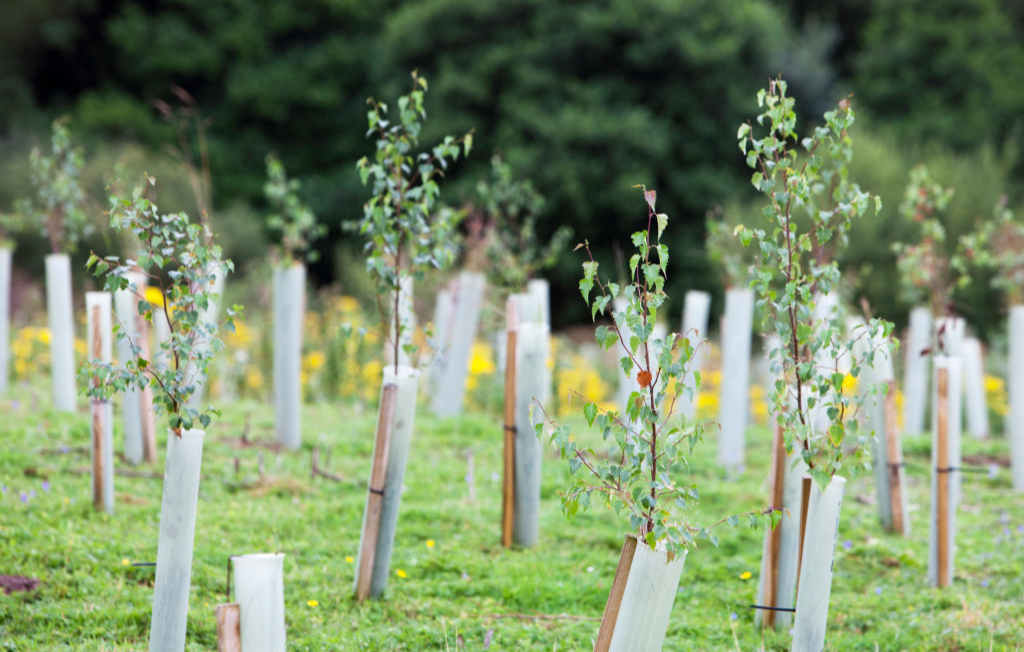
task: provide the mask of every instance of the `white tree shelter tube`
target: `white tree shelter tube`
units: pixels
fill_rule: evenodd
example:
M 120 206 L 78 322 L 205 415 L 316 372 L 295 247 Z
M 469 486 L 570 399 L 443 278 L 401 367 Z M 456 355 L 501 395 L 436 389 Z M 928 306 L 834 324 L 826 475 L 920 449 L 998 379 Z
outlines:
M 722 335 L 722 381 L 720 397 L 718 462 L 734 473 L 743 467 L 745 456 L 745 433 L 749 412 L 749 387 L 750 359 L 754 298 L 752 290 L 735 288 L 726 291 L 725 322 Z
M 802 490 L 803 480 L 806 476 L 806 466 L 798 455 L 788 454 L 785 463 L 785 474 L 782 505 L 772 507 L 781 507 L 783 511 L 781 519 L 776 527 L 780 529 L 777 565 L 776 587 L 773 604 L 760 606 L 773 606 L 781 608 L 793 608 L 797 585 L 800 551 L 800 522 L 802 510 Z M 756 600 L 764 600 L 768 560 L 767 555 L 773 531 L 766 529 L 759 584 Z M 773 622 L 776 629 L 788 629 L 792 622 L 792 613 L 778 610 L 774 615 Z M 755 623 L 761 623 L 764 615 L 761 610 L 755 610 Z
M 144 462 L 145 450 L 143 437 L 140 392 L 136 389 L 127 389 L 122 393 L 121 403 L 124 440 L 124 453 L 128 462 L 134 466 Z M 136 327 L 136 321 L 138 297 L 130 287 L 129 289 L 115 291 L 113 299 L 119 331 L 116 348 L 118 361 L 122 366 L 134 358 L 129 340 L 137 345 L 139 336 Z
M 685 552 L 669 561 L 666 551 L 657 548 L 652 550 L 645 542 L 635 540 L 635 545 L 621 597 L 616 609 L 606 608 L 604 619 L 613 618 L 613 628 L 606 650 L 610 652 L 660 652 L 665 638 L 686 557 Z M 602 650 L 602 642 L 600 634 L 596 650 Z M 602 632 L 606 628 L 602 622 Z M 624 560 L 620 560 L 620 568 Z
M 180 652 L 184 651 L 188 616 L 189 594 L 204 434 L 202 430 L 182 430 L 180 438 L 171 431 L 168 436 L 161 509 L 152 619 L 150 635 L 149 652 Z
M 1009 414 L 1006 421 L 1011 452 L 1011 472 L 1014 491 L 1024 491 L 1024 305 L 1015 305 L 1010 307 L 1009 322 L 1008 384 Z
M 12 273 L 12 249 L 0 246 L 0 396 L 6 395 L 9 388 L 10 333 L 10 328 Z
M 93 503 L 108 513 L 113 513 L 114 505 L 113 410 L 109 400 L 93 399 L 92 414 L 92 437 Z M 111 294 L 104 292 L 87 292 L 86 296 L 88 357 L 90 361 L 111 362 L 112 353 Z
M 74 357 L 74 330 L 70 259 L 66 254 L 50 254 L 45 258 L 47 307 L 51 340 L 51 369 L 54 399 L 54 407 L 57 411 L 74 412 L 76 408 L 75 366 Z
M 283 575 L 284 554 L 268 554 L 239 555 L 231 558 L 234 578 L 235 603 L 239 604 L 241 652 L 286 652 L 286 632 Z
M 369 597 L 378 599 L 386 588 L 398 519 L 398 515 L 404 478 L 412 437 L 419 377 L 419 371 L 409 367 L 386 367 L 383 373 L 382 388 L 393 383 L 397 388 L 393 424 L 390 435 L 384 488 L 368 486 L 368 494 L 382 492 L 381 511 L 371 574 Z M 366 527 L 369 510 L 364 510 L 362 537 L 367 537 Z M 356 579 L 357 583 L 362 560 L 361 547 L 360 554 L 356 561 Z
M 273 356 L 275 428 L 277 442 L 286 448 L 293 450 L 299 449 L 302 443 L 301 422 L 302 392 L 301 385 L 302 342 L 305 302 L 306 269 L 300 262 L 284 268 L 275 268 L 273 278 L 274 333 L 274 349 Z
M 908 334 L 904 349 L 904 432 L 908 434 L 924 433 L 928 386 L 929 358 L 921 353 L 931 346 L 932 317 L 928 308 L 918 307 L 912 310 L 909 317 Z
M 959 503 L 961 476 L 959 469 L 961 462 L 961 412 L 962 364 L 960 359 L 955 357 L 935 356 L 934 360 L 936 388 L 933 397 L 932 480 L 928 569 L 928 580 L 934 586 L 943 586 L 952 581 L 956 546 L 956 515 Z M 939 507 L 940 498 L 945 502 L 946 517 L 940 524 Z M 939 398 L 941 376 L 945 376 L 945 398 Z M 941 567 L 939 562 L 940 548 L 944 559 Z M 945 488 L 939 487 L 944 481 L 948 481 Z M 941 414 L 943 406 L 947 412 Z
M 220 306 L 223 300 L 223 295 L 226 279 L 226 270 L 222 264 L 212 268 L 209 272 L 212 276 L 212 295 L 209 300 L 207 308 L 201 312 L 199 318 L 201 322 L 210 326 L 214 326 L 219 322 Z M 200 373 L 191 364 L 185 372 L 194 380 L 196 389 L 190 398 L 189 403 L 195 409 L 199 411 L 206 401 L 205 395 L 206 375 Z M 199 350 L 209 351 L 212 345 L 209 338 L 200 338 L 196 345 Z
M 835 475 L 823 492 L 817 485 L 811 488 L 804 539 L 794 626 L 792 652 L 820 652 L 824 649 L 827 629 L 828 613 L 836 547 L 842 502 L 846 479 Z
M 966 416 L 968 431 L 976 438 L 986 438 L 989 434 L 989 425 L 984 382 L 984 362 L 981 342 L 976 338 L 971 337 L 964 340 L 962 349 L 964 370 L 964 392 Z
M 690 363 L 689 372 L 684 379 L 684 386 L 695 393 L 692 398 L 684 392 L 680 397 L 680 412 L 688 419 L 693 419 L 695 415 L 696 394 L 694 373 L 703 371 L 709 357 L 708 328 L 711 300 L 711 295 L 705 292 L 690 290 L 685 295 L 681 334 L 687 339 L 696 352 Z
M 481 304 L 485 286 L 485 279 L 482 274 L 463 272 L 459 277 L 456 293 L 457 297 L 450 331 L 446 332 L 447 351 L 436 387 L 432 388 L 432 409 L 435 414 L 443 417 L 461 415 L 464 400 L 471 350 L 476 334 Z
M 540 502 L 542 447 L 534 429 L 535 419 L 539 419 L 539 414 L 531 418 L 533 400 L 544 401 L 544 383 L 547 376 L 547 361 L 549 346 L 549 335 L 547 326 L 539 323 L 522 323 L 519 327 L 517 338 L 515 468 L 515 502 L 513 532 L 516 545 L 523 547 L 531 547 L 537 544 Z

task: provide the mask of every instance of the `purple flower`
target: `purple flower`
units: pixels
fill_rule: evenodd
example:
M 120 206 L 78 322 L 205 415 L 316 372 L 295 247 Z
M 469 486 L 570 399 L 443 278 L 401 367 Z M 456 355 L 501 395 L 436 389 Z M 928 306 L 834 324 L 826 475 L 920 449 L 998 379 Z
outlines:
M 493 639 L 494 631 L 492 628 L 489 628 L 485 635 L 483 649 L 487 650 L 490 646 Z
M 44 480 L 41 485 L 42 490 L 46 492 L 49 492 L 51 485 L 49 481 L 48 480 Z
M 0 485 L 0 493 L 7 493 L 8 489 L 6 485 L 4 484 L 2 485 Z
M 875 590 L 876 595 L 881 595 L 882 593 L 883 592 L 881 587 L 876 587 Z
M 734 612 L 733 611 L 730 615 L 730 620 L 735 621 L 738 619 L 738 615 Z
M 1008 537 L 1012 535 L 1012 531 L 1007 527 L 1003 527 L 1003 534 Z
M 852 548 L 852 541 L 846 539 L 843 543 L 843 547 L 848 550 Z
M 989 479 L 995 479 L 997 476 L 999 467 L 995 464 L 990 464 L 988 468 L 988 475 L 987 473 Z
M 983 581 L 982 579 L 981 585 L 983 588 L 987 588 L 989 585 L 989 581 L 988 579 L 984 579 Z
M 20 401 L 16 400 L 12 400 L 11 404 L 13 409 L 17 411 L 18 410 L 20 410 Z
M 62 454 L 67 454 L 69 451 L 70 450 L 68 446 L 66 445 L 61 446 L 61 448 Z
M 21 492 L 19 496 L 20 499 L 22 503 L 27 503 L 29 498 L 27 493 L 23 492 Z
M 32 499 L 36 497 L 38 495 L 37 494 L 36 490 L 31 490 L 29 493 L 29 498 Z
M 1024 525 L 1018 525 L 1017 528 L 1017 532 L 1020 533 L 1024 533 Z

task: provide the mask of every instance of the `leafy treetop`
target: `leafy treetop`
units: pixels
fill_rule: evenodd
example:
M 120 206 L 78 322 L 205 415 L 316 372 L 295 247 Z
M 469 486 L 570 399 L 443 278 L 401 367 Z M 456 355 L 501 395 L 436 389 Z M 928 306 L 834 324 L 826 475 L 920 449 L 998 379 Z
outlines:
M 738 130 L 739 146 L 754 173 L 750 182 L 766 197 L 763 228 L 737 227 L 736 231 L 745 246 L 756 241 L 761 263 L 753 284 L 764 319 L 765 333 L 775 333 L 781 345 L 769 353 L 780 374 L 772 398 L 772 412 L 783 430 L 786 448 L 799 453 L 817 484 L 824 489 L 836 473 L 865 465 L 866 437 L 860 436 L 851 451 L 843 447 L 848 437 L 858 433 L 856 413 L 867 392 L 853 395 L 844 387 L 845 371 L 857 378 L 865 364 L 871 365 L 878 347 L 888 347 L 892 324 L 875 318 L 845 338 L 841 324 L 832 316 L 815 317 L 816 302 L 835 287 L 841 274 L 830 255 L 845 239 L 855 219 L 880 208 L 880 201 L 849 181 L 847 167 L 853 155 L 848 131 L 855 119 L 849 100 L 842 100 L 837 109 L 825 113 L 824 124 L 813 129 L 812 135 L 800 140 L 796 134 L 797 116 L 785 82 L 780 78 L 758 93 L 757 128 L 746 122 Z
M 477 211 L 474 216 L 489 263 L 486 268 L 499 285 L 514 291 L 522 291 L 529 280 L 542 270 L 552 267 L 565 250 L 573 230 L 567 226 L 559 227 L 543 247 L 538 241 L 537 222 L 545 206 L 544 198 L 529 180 L 515 179 L 510 168 L 496 153 L 491 160 L 492 170 L 491 181 L 479 180 L 476 190 L 483 211 Z
M 48 238 L 53 253 L 74 253 L 80 239 L 92 231 L 84 207 L 86 197 L 79 180 L 83 159 L 81 151 L 73 146 L 66 117 L 53 121 L 49 154 L 45 154 L 37 147 L 32 150 L 30 157 L 30 180 L 34 195 L 18 202 L 15 209 L 29 221 L 38 224 L 43 235 Z
M 928 303 L 935 317 L 953 312 L 952 293 L 959 280 L 955 274 L 963 269 L 962 261 L 956 256 L 950 256 L 946 249 L 947 233 L 939 217 L 947 208 L 954 193 L 953 188 L 945 188 L 933 180 L 926 166 L 921 165 L 912 170 L 900 210 L 901 215 L 907 220 L 920 225 L 920 241 L 912 244 L 894 242 L 893 250 L 897 255 L 897 266 L 904 298 L 913 305 Z
M 224 346 L 218 334 L 220 326 L 234 332 L 234 319 L 242 313 L 239 305 L 229 309 L 221 323 L 210 321 L 203 316 L 218 298 L 213 291 L 217 270 L 233 271 L 232 261 L 222 259 L 221 249 L 205 224 L 191 223 L 186 213 L 160 214 L 156 205 L 148 198 L 156 179 L 147 176 L 143 187 L 136 189 L 130 198 L 115 193 L 110 202 L 111 227 L 119 231 L 131 231 L 141 243 L 137 260 L 91 254 L 86 265 L 98 276 L 104 277 L 105 291 L 129 290 L 137 296 L 139 314 L 152 324 L 154 318 L 165 319 L 170 330 L 170 338 L 161 344 L 160 356 L 169 361 L 166 368 L 158 368 L 146 358 L 140 342 L 133 341 L 123 324 L 116 327 L 117 337 L 128 341 L 132 357 L 116 365 L 95 360 L 85 364 L 80 372 L 87 387 L 85 394 L 95 398 L 107 398 L 131 388 L 155 387 L 155 408 L 168 416 L 169 427 L 179 436 L 182 428 L 207 427 L 217 410 L 208 406 L 198 409 L 190 399 L 197 390 L 199 381 L 205 377 L 212 356 Z M 165 310 L 161 310 L 145 299 L 131 278 L 133 272 L 142 273 L 150 285 L 159 288 Z
M 266 156 L 267 179 L 264 185 L 264 194 L 274 212 L 267 216 L 267 224 L 273 231 L 280 232 L 282 254 L 286 265 L 307 260 L 314 263 L 318 253 L 311 247 L 312 242 L 326 234 L 326 225 L 318 224 L 315 213 L 300 199 L 298 193 L 302 183 L 296 179 L 288 179 L 283 163 L 273 154 Z
M 458 138 L 447 136 L 428 151 L 415 151 L 426 112 L 424 108 L 424 96 L 428 88 L 427 80 L 413 71 L 413 87 L 409 94 L 399 97 L 397 122 L 390 120 L 388 106 L 371 98 L 367 115 L 369 127 L 367 134 L 376 138 L 374 158 L 363 157 L 356 164 L 362 183 L 371 185 L 372 195 L 364 206 L 363 217 L 358 223 L 359 232 L 367 237 L 367 272 L 394 301 L 389 314 L 382 310 L 388 338 L 394 347 L 394 360 L 399 359 L 399 348 L 406 325 L 401 323 L 399 304 L 403 276 L 421 277 L 426 267 L 440 268 L 451 263 L 454 257 L 455 212 L 435 210 L 440 191 L 438 182 L 450 165 L 462 155 L 468 156 L 473 142 L 472 131 Z
M 1004 294 L 1009 305 L 1018 305 L 1024 302 L 1024 224 L 1016 220 L 1013 211 L 1007 206 L 1007 197 L 1003 195 L 995 205 L 991 219 L 980 221 L 975 231 L 964 236 L 959 242 L 957 260 L 993 271 L 992 286 Z M 960 278 L 964 282 L 969 281 L 969 277 L 965 274 Z
M 576 247 L 586 249 L 589 260 L 583 263 L 584 276 L 579 284 L 582 295 L 591 307 L 592 317 L 612 312 L 608 307 L 616 297 L 628 299 L 624 310 L 614 313 L 611 326 L 597 326 L 596 340 L 605 350 L 618 349 L 622 373 L 636 381 L 637 389 L 631 393 L 624 413 L 603 409 L 592 400 L 575 392 L 584 402 L 583 413 L 589 427 L 599 429 L 603 440 L 614 448 L 608 455 L 578 443 L 569 426 L 558 425 L 548 416 L 545 421 L 553 428 L 549 439 L 569 465 L 573 480 L 568 490 L 562 493 L 563 512 L 570 517 L 590 505 L 592 494 L 597 491 L 606 507 L 628 515 L 630 528 L 652 548 L 661 542 L 673 556 L 696 544 L 696 538 L 704 537 L 718 543 L 710 528 L 691 525 L 685 515 L 699 500 L 695 484 L 679 482 L 676 474 L 688 465 L 693 449 L 703 437 L 704 425 L 688 423 L 674 408 L 683 392 L 692 395 L 700 383 L 700 373 L 690 369 L 695 350 L 688 339 L 672 332 L 665 340 L 654 338 L 654 326 L 667 298 L 664 288 L 669 251 L 662 238 L 669 216 L 656 212 L 656 191 L 643 189 L 648 211 L 645 228 L 632 234 L 631 240 L 635 251 L 629 260 L 630 280 L 626 285 L 602 281 L 587 241 Z M 545 422 L 535 425 L 538 436 L 544 435 Z M 732 516 L 719 522 L 736 524 L 738 517 Z M 693 373 L 693 383 L 683 382 Z M 753 523 L 758 513 L 750 513 Z

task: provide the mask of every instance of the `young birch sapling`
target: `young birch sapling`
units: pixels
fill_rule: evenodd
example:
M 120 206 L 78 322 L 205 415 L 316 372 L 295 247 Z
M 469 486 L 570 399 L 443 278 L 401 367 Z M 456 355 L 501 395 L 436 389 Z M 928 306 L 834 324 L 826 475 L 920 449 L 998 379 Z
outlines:
M 107 399 L 130 388 L 140 390 L 152 384 L 156 389 L 155 410 L 167 415 L 169 428 L 179 437 L 182 429 L 207 428 L 211 421 L 211 414 L 220 414 L 215 408 L 204 406 L 200 409 L 190 405 L 189 399 L 207 373 L 208 366 L 215 353 L 224 347 L 217 330 L 222 327 L 234 332 L 234 319 L 242 314 L 239 305 L 229 309 L 220 323 L 204 321 L 200 316 L 217 297 L 213 292 L 214 276 L 211 271 L 221 266 L 229 272 L 234 270 L 232 261 L 222 259 L 221 247 L 215 243 L 207 225 L 191 223 L 186 213 L 160 214 L 156 205 L 148 198 L 156 179 L 147 176 L 143 186 L 135 190 L 130 198 L 117 195 L 111 196 L 109 213 L 113 230 L 131 232 L 140 242 L 138 258 L 134 260 L 91 253 L 86 265 L 97 276 L 104 277 L 105 291 L 129 290 L 138 296 L 138 311 L 151 325 L 154 318 L 166 319 L 170 337 L 160 345 L 160 355 L 168 362 L 165 368 L 159 368 L 143 355 L 142 343 L 132 340 L 125 325 L 114 326 L 118 338 L 127 339 L 133 357 L 116 364 L 93 361 L 84 365 L 80 373 L 83 380 L 97 378 L 98 384 L 88 383 L 87 395 L 94 398 Z M 166 310 L 160 310 L 137 292 L 128 275 L 132 272 L 142 272 L 151 286 L 159 289 Z
M 621 372 L 636 380 L 639 388 L 631 393 L 625 414 L 600 408 L 595 401 L 573 391 L 583 402 L 583 413 L 589 427 L 600 430 L 603 441 L 614 446 L 611 455 L 598 454 L 590 447 L 583 446 L 572 436 L 570 426 L 556 424 L 545 412 L 545 420 L 536 425 L 537 436 L 543 437 L 546 424 L 552 427 L 550 441 L 568 463 L 573 479 L 570 488 L 561 494 L 563 510 L 569 518 L 590 505 L 592 495 L 597 492 L 606 507 L 628 515 L 631 529 L 651 548 L 662 543 L 672 557 L 697 544 L 695 539 L 704 538 L 718 544 L 711 530 L 720 523 L 737 524 L 739 516 L 731 516 L 710 527 L 694 526 L 685 519 L 698 500 L 697 486 L 680 482 L 673 475 L 688 464 L 694 448 L 702 440 L 704 425 L 687 423 L 674 408 L 684 392 L 692 396 L 700 384 L 699 373 L 690 370 L 695 348 L 686 338 L 672 332 L 664 341 L 653 336 L 658 312 L 666 303 L 665 282 L 670 250 L 661 241 L 669 216 L 656 212 L 656 192 L 642 189 L 648 212 L 645 228 L 632 234 L 631 240 L 635 251 L 629 260 L 630 281 L 626 286 L 602 280 L 587 241 L 576 247 L 585 249 L 590 260 L 583 263 L 584 276 L 579 285 L 582 295 L 591 307 L 592 317 L 610 313 L 609 306 L 616 297 L 627 298 L 626 310 L 615 314 L 610 326 L 597 326 L 595 339 L 606 351 L 620 346 L 624 354 L 620 361 Z M 749 512 L 751 523 L 757 525 L 759 512 Z M 686 380 L 693 373 L 693 383 Z
M 952 292 L 954 288 L 953 261 L 945 250 L 947 237 L 945 229 L 939 217 L 946 209 L 954 193 L 953 188 L 944 188 L 932 179 L 927 168 L 922 165 L 913 169 L 900 208 L 901 217 L 920 226 L 920 241 L 912 244 L 897 242 L 891 247 L 897 256 L 897 268 L 900 278 L 902 295 L 912 305 L 929 305 L 934 316 L 938 317 L 952 312 Z
M 74 253 L 81 238 L 89 235 L 93 231 L 85 209 L 86 197 L 79 180 L 83 159 L 81 151 L 73 146 L 70 133 L 67 127 L 68 118 L 53 121 L 49 154 L 45 154 L 37 147 L 32 150 L 30 156 L 30 181 L 35 196 L 16 202 L 15 210 L 27 220 L 39 224 L 43 235 L 48 239 L 52 253 Z
M 1004 296 L 1008 306 L 1024 304 L 1024 224 L 1015 220 L 1013 211 L 1008 207 L 1008 201 L 1005 195 L 998 200 L 990 219 L 980 221 L 974 231 L 961 238 L 955 260 L 992 272 L 991 286 Z M 971 280 L 965 273 L 960 279 L 965 284 Z
M 359 232 L 366 236 L 367 270 L 392 303 L 389 309 L 380 304 L 387 340 L 394 348 L 393 360 L 397 362 L 406 324 L 402 323 L 400 308 L 402 283 L 406 277 L 421 278 L 426 267 L 441 268 L 450 264 L 454 258 L 455 212 L 435 211 L 440 191 L 438 181 L 461 155 L 468 156 L 472 147 L 472 130 L 458 138 L 448 136 L 428 151 L 416 151 L 423 122 L 426 118 L 424 97 L 428 87 L 427 80 L 413 71 L 413 89 L 397 101 L 397 121 L 390 120 L 388 105 L 369 98 L 367 137 L 376 137 L 375 155 L 358 160 L 357 167 L 363 185 L 371 185 L 372 195 L 364 205 L 363 217 L 358 223 Z M 415 347 L 409 342 L 406 353 L 411 355 Z
M 771 359 L 781 374 L 772 393 L 772 412 L 783 431 L 787 452 L 798 451 L 815 482 L 823 491 L 834 475 L 866 465 L 867 435 L 859 435 L 856 413 L 868 392 L 856 393 L 844 386 L 844 367 L 856 379 L 865 365 L 872 364 L 878 346 L 889 346 L 892 323 L 873 318 L 846 338 L 837 320 L 815 320 L 815 306 L 841 279 L 837 263 L 820 253 L 834 248 L 832 241 L 845 242 L 854 219 L 881 207 L 880 199 L 863 191 L 849 179 L 848 166 L 853 154 L 849 130 L 855 119 L 848 98 L 824 115 L 824 124 L 814 128 L 811 136 L 800 140 L 797 135 L 797 116 L 785 82 L 780 78 L 758 93 L 758 105 L 763 109 L 754 126 L 744 123 L 738 130 L 739 146 L 753 172 L 751 182 L 766 198 L 763 228 L 736 227 L 736 232 L 745 246 L 756 243 L 761 262 L 753 284 L 767 333 L 775 332 L 783 345 L 771 351 Z M 857 444 L 848 450 L 843 444 L 854 436 Z M 870 391 L 885 391 L 880 383 Z M 825 424 L 814 423 L 823 414 Z
M 477 238 L 486 257 L 486 269 L 496 285 L 512 292 L 523 292 L 529 281 L 542 271 L 555 265 L 560 253 L 564 251 L 572 234 L 572 228 L 565 226 L 558 227 L 544 247 L 538 242 L 537 223 L 545 204 L 544 197 L 537 192 L 530 181 L 515 178 L 510 167 L 496 154 L 491 158 L 492 172 L 490 182 L 482 180 L 476 186 L 479 208 L 471 213 L 471 229 L 478 232 Z
M 315 262 L 319 254 L 312 247 L 312 243 L 326 234 L 326 226 L 318 223 L 315 212 L 298 197 L 302 182 L 296 179 L 289 179 L 283 164 L 276 155 L 271 154 L 266 157 L 267 180 L 264 185 L 264 195 L 273 212 L 267 216 L 267 226 L 280 237 L 280 255 L 285 266 L 304 261 Z

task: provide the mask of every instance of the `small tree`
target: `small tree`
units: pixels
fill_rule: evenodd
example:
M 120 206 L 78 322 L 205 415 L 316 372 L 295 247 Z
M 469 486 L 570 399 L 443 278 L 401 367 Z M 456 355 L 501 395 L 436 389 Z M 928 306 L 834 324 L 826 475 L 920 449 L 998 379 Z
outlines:
M 490 182 L 481 179 L 477 185 L 478 209 L 471 212 L 472 227 L 479 232 L 478 239 L 487 259 L 487 271 L 497 284 L 514 292 L 523 290 L 530 279 L 540 272 L 553 266 L 566 247 L 572 234 L 572 228 L 562 226 L 555 230 L 545 247 L 538 243 L 537 223 L 545 204 L 544 197 L 535 190 L 531 181 L 514 178 L 510 167 L 496 154 L 491 158 L 492 172 Z
M 1008 207 L 1007 197 L 1003 195 L 997 203 L 990 219 L 980 221 L 975 231 L 963 237 L 958 245 L 958 254 L 953 260 L 962 262 L 964 268 L 969 263 L 993 272 L 991 283 L 994 288 L 1004 294 L 1009 305 L 1018 305 L 1024 302 L 1024 224 L 1015 220 L 1013 211 Z M 969 281 L 970 277 L 964 274 L 961 278 L 964 283 Z
M 264 194 L 273 211 L 267 218 L 267 223 L 271 230 L 280 234 L 280 243 L 281 255 L 286 266 L 303 260 L 314 262 L 319 255 L 310 245 L 326 233 L 326 225 L 318 224 L 316 216 L 310 207 L 303 203 L 298 194 L 301 184 L 298 180 L 288 178 L 282 162 L 273 154 L 266 156 L 267 179 L 264 185 Z
M 746 122 L 738 130 L 739 145 L 754 173 L 750 181 L 767 199 L 764 228 L 736 227 L 743 244 L 757 243 L 761 264 L 752 286 L 757 293 L 766 332 L 776 332 L 783 345 L 769 354 L 781 372 L 773 393 L 772 411 L 783 431 L 787 451 L 798 451 L 815 481 L 823 490 L 838 471 L 863 465 L 866 437 L 859 437 L 856 446 L 849 450 L 843 446 L 849 436 L 857 434 L 856 412 L 867 393 L 859 394 L 845 390 L 841 365 L 848 365 L 850 374 L 857 378 L 864 364 L 872 364 L 878 342 L 887 341 L 893 324 L 874 318 L 865 327 L 856 329 L 849 339 L 844 338 L 842 326 L 833 320 L 815 321 L 815 302 L 834 288 L 840 276 L 836 262 L 819 253 L 828 250 L 832 241 L 844 242 L 855 218 L 881 208 L 880 198 L 867 194 L 849 179 L 847 166 L 852 157 L 852 144 L 848 131 L 855 119 L 849 100 L 842 100 L 836 110 L 825 113 L 824 124 L 815 128 L 811 136 L 800 140 L 796 132 L 797 116 L 785 82 L 780 78 L 758 93 L 758 104 L 763 110 L 756 120 L 763 133 Z M 825 415 L 825 427 L 815 426 L 815 414 Z
M 438 182 L 450 165 L 462 155 L 468 155 L 472 147 L 472 131 L 458 138 L 448 136 L 428 151 L 416 152 L 423 120 L 427 117 L 423 102 L 428 84 L 415 70 L 412 74 L 413 87 L 410 93 L 397 99 L 398 121 L 393 123 L 389 118 L 387 105 L 369 98 L 368 135 L 376 136 L 376 151 L 373 158 L 363 157 L 357 164 L 362 184 L 371 184 L 372 196 L 364 206 L 363 217 L 358 223 L 359 232 L 367 237 L 367 271 L 385 293 L 377 296 L 391 297 L 390 312 L 383 303 L 379 306 L 387 337 L 394 347 L 394 360 L 398 361 L 403 331 L 406 327 L 400 315 L 402 277 L 409 274 L 418 279 L 427 267 L 442 268 L 454 259 L 454 212 L 435 212 L 440 190 Z
M 48 239 L 53 253 L 73 253 L 82 237 L 89 235 L 92 229 L 84 209 L 86 197 L 79 180 L 80 173 L 83 162 L 81 151 L 73 146 L 70 133 L 67 127 L 68 118 L 60 118 L 52 123 L 51 141 L 49 154 L 45 154 L 37 147 L 30 153 L 30 181 L 34 194 L 31 198 L 20 200 L 16 205 L 16 211 L 28 220 L 39 224 L 43 235 Z
M 106 291 L 128 290 L 138 295 L 138 312 L 151 324 L 155 316 L 167 320 L 170 336 L 161 346 L 161 353 L 169 364 L 161 371 L 144 356 L 140 343 L 132 340 L 124 324 L 115 328 L 118 337 L 128 340 L 132 357 L 116 365 L 94 361 L 82 366 L 82 380 L 97 378 L 98 383 L 87 383 L 87 396 L 107 399 L 130 388 L 142 389 L 152 384 L 159 390 L 155 404 L 157 410 L 167 415 L 169 427 L 178 435 L 198 424 L 205 429 L 218 411 L 209 405 L 197 410 L 189 401 L 201 378 L 205 378 L 210 360 L 224 346 L 218 335 L 219 325 L 234 331 L 234 319 L 242 310 L 237 306 L 228 310 L 221 324 L 207 322 L 200 316 L 215 299 L 213 270 L 222 265 L 229 272 L 234 270 L 231 261 L 222 259 L 220 246 L 212 242 L 213 236 L 206 225 L 191 223 L 186 213 L 160 214 L 156 205 L 148 198 L 156 179 L 147 176 L 143 186 L 135 190 L 130 198 L 114 195 L 110 201 L 111 227 L 118 231 L 129 231 L 137 237 L 141 245 L 137 260 L 91 254 L 85 266 L 103 279 Z M 148 278 L 150 285 L 159 288 L 166 310 L 159 310 L 137 292 L 128 275 L 139 271 Z
M 658 312 L 668 299 L 664 289 L 669 250 L 660 240 L 669 217 L 655 212 L 656 192 L 643 189 L 648 211 L 646 227 L 631 236 L 635 252 L 629 260 L 630 282 L 624 286 L 602 280 L 587 241 L 576 247 L 585 249 L 590 260 L 583 263 L 584 276 L 579 285 L 583 297 L 591 307 L 592 317 L 609 312 L 609 304 L 619 296 L 628 300 L 625 310 L 614 315 L 611 326 L 597 326 L 596 341 L 606 350 L 622 346 L 621 371 L 637 381 L 639 388 L 631 393 L 625 414 L 600 408 L 596 402 L 574 391 L 583 401 L 583 414 L 589 427 L 597 427 L 603 439 L 614 447 L 610 455 L 599 454 L 575 440 L 569 426 L 556 424 L 546 413 L 546 423 L 553 427 L 550 440 L 570 468 L 573 479 L 570 488 L 561 494 L 563 510 L 569 518 L 590 505 L 592 493 L 599 492 L 606 507 L 628 515 L 631 529 L 652 548 L 661 541 L 672 556 L 693 545 L 702 537 L 717 543 L 709 528 L 689 524 L 685 515 L 698 501 L 696 485 L 679 483 L 673 473 L 688 465 L 693 449 L 702 440 L 704 425 L 687 423 L 674 409 L 682 393 L 692 394 L 700 384 L 699 372 L 689 370 L 695 350 L 687 339 L 673 332 L 664 341 L 653 337 Z M 545 422 L 536 424 L 537 435 L 543 438 Z M 735 524 L 737 516 L 721 520 Z M 683 382 L 692 373 L 694 382 Z M 757 522 L 756 512 L 749 514 Z

